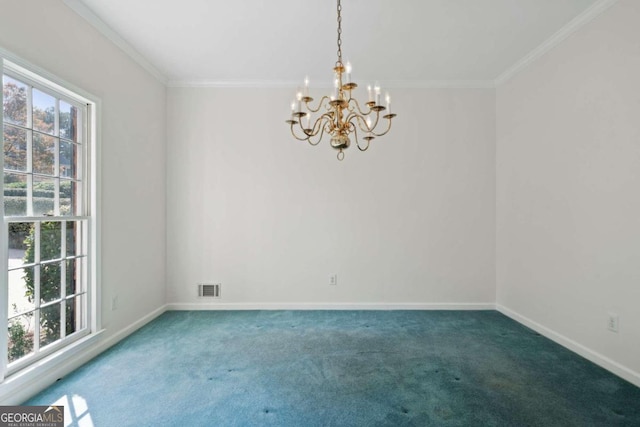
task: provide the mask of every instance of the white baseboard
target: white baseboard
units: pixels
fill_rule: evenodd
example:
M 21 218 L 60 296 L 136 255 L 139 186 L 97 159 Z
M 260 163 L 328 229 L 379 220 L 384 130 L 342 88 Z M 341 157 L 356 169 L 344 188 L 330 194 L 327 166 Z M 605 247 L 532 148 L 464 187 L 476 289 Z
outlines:
M 171 303 L 167 304 L 167 310 L 174 310 L 178 311 L 191 310 L 495 310 L 495 303 L 220 303 L 210 302 L 208 303 Z
M 640 373 L 636 372 L 631 369 L 620 364 L 599 353 L 594 351 L 579 343 L 544 326 L 500 304 L 496 304 L 496 310 L 518 322 L 532 329 L 568 349 L 637 386 L 640 387 Z
M 18 405 L 52 384 L 58 379 L 67 375 L 138 329 L 153 320 L 166 311 L 166 306 L 162 306 L 107 338 L 102 339 L 104 330 L 88 336 L 57 353 L 36 363 L 32 366 L 9 377 L 0 385 L 0 405 Z
M 144 316 L 133 323 L 107 338 L 100 344 L 99 351 L 100 352 L 104 351 L 117 343 L 156 318 L 167 311 L 167 306 L 163 305 Z

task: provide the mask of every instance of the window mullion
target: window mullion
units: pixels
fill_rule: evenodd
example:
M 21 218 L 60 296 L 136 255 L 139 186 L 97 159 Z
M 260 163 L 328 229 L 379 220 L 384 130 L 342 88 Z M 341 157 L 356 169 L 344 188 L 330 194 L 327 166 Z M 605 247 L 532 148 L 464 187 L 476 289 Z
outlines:
M 66 278 L 67 278 L 66 269 L 67 263 L 66 258 L 67 252 L 66 245 L 67 221 L 61 221 L 61 258 L 62 258 L 60 270 L 60 293 L 62 301 L 61 308 L 61 339 L 64 339 L 66 336 L 66 303 L 67 305 L 66 296 L 67 296 L 66 291 L 67 287 Z
M 58 96 L 57 95 L 55 100 L 54 121 L 55 119 L 54 128 L 54 136 L 58 138 L 60 135 L 59 118 L 60 120 L 60 100 Z
M 54 216 L 60 216 L 60 177 L 59 173 L 60 169 L 60 138 L 59 140 L 60 132 L 59 122 L 60 116 L 60 101 L 57 97 L 55 101 L 54 118 L 54 170 L 53 175 L 57 178 L 54 178 Z
M 27 216 L 33 216 L 33 173 L 32 175 L 33 167 L 33 132 L 29 129 L 27 132 L 27 172 L 26 177 L 27 187 L 26 208 L 26 212 Z
M 27 116 L 27 120 L 26 127 L 30 129 L 34 128 L 33 127 L 33 106 L 32 95 L 33 89 L 32 85 L 27 85 L 27 96 L 26 100 Z
M 34 353 L 38 353 L 40 346 L 40 270 L 41 268 L 40 263 L 41 231 L 40 222 L 34 222 L 34 238 L 32 243 L 34 246 L 34 271 L 33 288 L 34 286 L 33 294 L 35 310 L 34 311 L 34 326 L 33 349 Z
M 63 298 L 60 304 L 60 339 L 63 340 L 66 336 L 66 307 L 67 301 Z
M 54 216 L 59 218 L 60 214 L 60 181 L 59 177 L 55 177 L 57 178 L 54 178 Z M 59 142 L 56 138 L 56 142 L 55 146 L 57 147 Z M 56 168 L 58 164 L 58 159 L 56 156 Z

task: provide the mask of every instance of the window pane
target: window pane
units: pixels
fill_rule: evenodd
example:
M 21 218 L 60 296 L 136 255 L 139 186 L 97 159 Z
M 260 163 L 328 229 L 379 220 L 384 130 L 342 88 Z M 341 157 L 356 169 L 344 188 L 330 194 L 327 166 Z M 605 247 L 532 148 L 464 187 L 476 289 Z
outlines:
M 35 303 L 33 299 L 33 287 L 34 267 L 29 267 L 24 269 L 10 270 L 8 273 L 8 312 L 9 316 L 14 316 L 17 314 L 35 310 Z
M 66 334 L 67 336 L 83 328 L 82 319 L 82 304 L 84 296 L 80 296 L 72 298 L 66 300 Z
M 10 363 L 32 353 L 34 345 L 34 313 L 33 312 L 18 316 L 9 319 L 8 324 L 8 362 Z
M 56 300 L 61 298 L 61 262 L 55 262 L 51 263 L 40 264 L 40 295 L 41 305 L 51 301 Z
M 61 231 L 61 222 L 51 222 L 45 222 L 41 223 L 40 238 L 40 257 L 41 261 L 56 259 L 62 258 Z
M 6 216 L 25 216 L 27 212 L 27 176 L 23 174 L 4 173 L 4 207 Z
M 76 195 L 79 184 L 77 182 L 61 179 L 60 182 L 60 215 L 67 216 L 72 216 L 78 213 L 77 199 Z
M 3 134 L 4 140 L 4 169 L 8 170 L 27 171 L 27 131 L 24 129 L 9 125 L 5 125 Z
M 53 175 L 55 174 L 55 138 L 51 136 L 45 135 L 40 133 L 34 132 L 33 137 L 33 172 L 42 174 Z
M 82 291 L 79 286 L 81 277 L 80 273 L 81 261 L 80 259 L 71 259 L 66 261 L 66 294 L 67 296 L 75 294 Z
M 69 142 L 64 141 L 60 141 L 60 151 L 59 164 L 60 168 L 59 172 L 59 176 L 65 178 L 70 178 L 77 179 L 76 172 L 76 151 L 78 147 L 76 144 Z
M 34 88 L 32 91 L 33 103 L 33 129 L 50 134 L 54 134 L 55 128 L 55 98 L 52 96 Z
M 33 229 L 33 223 L 8 223 L 9 236 L 9 240 L 8 244 L 9 250 L 8 268 L 13 269 L 21 266 L 25 264 L 26 251 L 29 246 L 32 239 L 30 235 Z
M 79 221 L 68 221 L 66 224 L 66 255 L 67 257 L 83 255 L 82 250 L 81 243 L 82 223 Z
M 37 216 L 46 215 L 54 215 L 55 191 L 54 178 L 33 177 L 33 214 Z
M 60 339 L 61 313 L 61 304 L 57 303 L 40 309 L 40 346 L 42 347 L 55 341 Z
M 63 101 L 60 101 L 60 137 L 65 138 L 71 140 L 75 142 L 79 142 L 78 136 L 79 134 L 78 129 L 78 110 L 76 107 L 69 104 Z
M 12 123 L 24 126 L 27 124 L 27 85 L 5 75 L 3 78 L 3 111 L 5 123 Z

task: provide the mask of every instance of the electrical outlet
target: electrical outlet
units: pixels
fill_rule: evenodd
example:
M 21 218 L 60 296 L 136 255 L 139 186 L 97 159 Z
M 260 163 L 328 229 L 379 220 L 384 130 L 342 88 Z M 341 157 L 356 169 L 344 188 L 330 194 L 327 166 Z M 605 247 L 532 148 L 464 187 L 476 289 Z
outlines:
M 330 285 L 334 286 L 337 285 L 337 274 L 334 274 L 330 276 L 329 286 Z
M 112 298 L 111 305 L 111 309 L 112 311 L 117 309 L 118 305 L 118 298 L 119 297 L 115 296 L 113 297 Z
M 608 313 L 608 318 L 607 329 L 613 332 L 618 332 L 619 330 L 619 317 L 617 314 L 613 313 Z

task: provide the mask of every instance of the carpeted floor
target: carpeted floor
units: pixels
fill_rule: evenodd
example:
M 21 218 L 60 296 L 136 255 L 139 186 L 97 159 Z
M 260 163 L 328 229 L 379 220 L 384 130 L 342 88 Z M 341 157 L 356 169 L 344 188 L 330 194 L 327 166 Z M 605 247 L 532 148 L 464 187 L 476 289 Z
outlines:
M 167 312 L 108 351 L 25 403 L 32 405 L 64 404 L 73 425 L 119 426 L 527 426 L 640 426 L 640 389 L 494 311 L 203 311 L 195 312 Z

